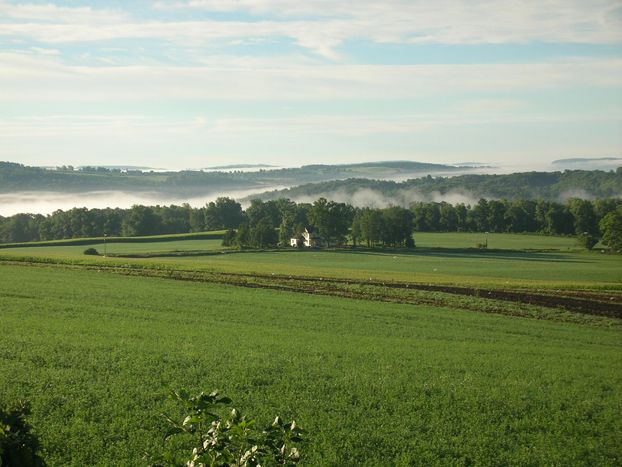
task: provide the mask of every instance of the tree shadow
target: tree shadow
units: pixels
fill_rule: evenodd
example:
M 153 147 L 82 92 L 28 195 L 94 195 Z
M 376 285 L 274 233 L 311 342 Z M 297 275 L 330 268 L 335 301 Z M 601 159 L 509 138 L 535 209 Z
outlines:
M 557 251 L 538 251 L 487 249 L 461 248 L 440 248 L 418 247 L 413 249 L 389 248 L 358 248 L 322 250 L 326 252 L 333 251 L 348 254 L 353 254 L 377 256 L 386 256 L 431 257 L 465 259 L 491 259 L 508 260 L 529 261 L 553 263 L 590 263 L 590 261 L 577 259 L 574 255 Z

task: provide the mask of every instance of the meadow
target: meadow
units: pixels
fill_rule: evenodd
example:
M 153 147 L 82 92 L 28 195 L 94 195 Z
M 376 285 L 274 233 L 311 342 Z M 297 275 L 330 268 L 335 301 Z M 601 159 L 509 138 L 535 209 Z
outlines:
M 234 399 L 236 405 L 265 423 L 276 414 L 295 419 L 308 430 L 308 441 L 303 447 L 304 465 L 433 465 L 502 464 L 615 465 L 621 461 L 622 410 L 622 332 L 614 319 L 594 324 L 576 324 L 461 311 L 444 307 L 417 306 L 147 277 L 121 276 L 100 270 L 19 264 L 0 263 L 1 324 L 3 341 L 0 351 L 0 405 L 23 398 L 33 402 L 30 420 L 42 442 L 49 465 L 144 465 L 143 452 L 158 450 L 166 426 L 159 413 L 180 415 L 165 397 L 168 390 L 185 387 L 193 391 L 219 389 Z
M 488 234 L 489 249 L 476 249 L 475 244 L 484 240 L 484 234 L 464 233 L 416 233 L 417 249 L 377 249 L 297 250 L 285 249 L 276 251 L 246 252 L 223 251 L 219 239 L 213 238 L 194 240 L 190 238 L 158 237 L 151 242 L 146 237 L 140 242 L 126 242 L 122 239 L 106 245 L 107 254 L 125 256 L 129 258 L 86 257 L 83 253 L 86 246 L 70 240 L 56 242 L 42 246 L 24 246 L 0 249 L 0 258 L 16 257 L 50 258 L 62 261 L 115 265 L 129 264 L 147 267 L 158 267 L 188 270 L 205 270 L 252 274 L 275 274 L 282 275 L 405 281 L 419 283 L 455 284 L 474 286 L 555 288 L 604 288 L 614 290 L 622 290 L 622 257 L 578 248 L 573 238 L 510 234 Z M 93 238 L 88 245 L 104 253 L 104 244 Z M 147 258 L 134 258 L 141 255 L 151 256 Z

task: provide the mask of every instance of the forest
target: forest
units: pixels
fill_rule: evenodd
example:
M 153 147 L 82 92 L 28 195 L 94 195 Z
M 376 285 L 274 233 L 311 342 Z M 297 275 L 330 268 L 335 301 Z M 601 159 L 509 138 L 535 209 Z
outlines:
M 283 198 L 298 199 L 303 198 L 334 197 L 335 193 L 345 198 L 353 198 L 362 190 L 375 194 L 378 198 L 390 199 L 396 204 L 402 204 L 414 195 L 424 198 L 434 198 L 452 195 L 477 199 L 481 198 L 514 200 L 529 199 L 541 199 L 551 201 L 561 201 L 575 197 L 588 199 L 593 198 L 619 197 L 622 193 L 622 166 L 615 171 L 585 170 L 568 170 L 561 172 L 528 172 L 496 175 L 471 174 L 443 177 L 426 176 L 399 182 L 388 180 L 376 180 L 361 178 L 354 178 L 306 184 L 287 189 L 252 196 L 265 200 Z
M 0 242 L 10 243 L 86 237 L 117 236 L 127 237 L 222 230 L 228 230 L 224 240 L 225 244 L 259 248 L 282 246 L 289 246 L 291 238 L 297 238 L 305 228 L 312 228 L 324 246 L 344 245 L 348 242 L 370 246 L 413 246 L 412 232 L 500 232 L 576 236 L 581 244 L 590 249 L 600 240 L 616 251 L 622 248 L 619 238 L 622 233 L 622 199 L 609 198 L 592 201 L 575 198 L 562 203 L 539 200 L 492 200 L 480 199 L 476 204 L 420 202 L 414 202 L 407 208 L 396 206 L 384 208 L 362 208 L 321 198 L 312 203 L 297 203 L 288 199 L 265 201 L 254 199 L 244 211 L 240 203 L 230 198 L 221 197 L 201 208 L 194 208 L 187 204 L 166 206 L 148 206 L 136 205 L 128 209 L 113 208 L 101 209 L 76 208 L 65 211 L 59 210 L 49 215 L 20 214 L 0 219 Z
M 341 192 L 346 196 L 353 196 L 358 190 L 366 189 L 388 198 L 395 198 L 394 204 L 402 204 L 414 193 L 424 196 L 432 195 L 462 194 L 476 200 L 480 198 L 517 200 L 522 199 L 541 199 L 558 202 L 573 197 L 592 198 L 619 197 L 622 193 L 622 167 L 614 171 L 588 170 L 568 170 L 561 172 L 527 172 L 502 175 L 458 174 L 473 168 L 406 161 L 380 162 L 343 165 L 308 165 L 296 168 L 262 169 L 252 172 L 234 171 L 209 171 L 191 170 L 160 172 L 94 167 L 75 168 L 66 166 L 48 169 L 0 161 L 0 193 L 26 191 L 85 192 L 113 190 L 128 192 L 152 192 L 172 194 L 185 197 L 243 189 L 268 190 L 276 186 L 288 186 L 292 188 L 252 196 L 264 200 L 284 198 L 297 199 L 303 197 L 313 199 L 322 197 L 331 198 L 332 193 Z M 430 173 L 448 175 L 431 177 Z M 392 181 L 397 178 L 406 180 L 402 182 Z
M 220 191 L 225 188 L 232 190 L 262 187 L 268 189 L 276 185 L 287 186 L 345 178 L 358 177 L 381 173 L 387 176 L 408 175 L 417 176 L 432 172 L 445 172 L 449 173 L 469 169 L 463 167 L 407 161 L 384 162 L 334 165 L 308 165 L 296 168 L 264 169 L 248 172 L 240 170 L 215 170 L 148 171 L 100 167 L 83 167 L 63 166 L 52 168 L 31 167 L 11 162 L 0 162 L 0 193 L 19 191 L 41 191 L 84 192 L 102 190 L 118 190 L 132 192 L 151 191 L 182 195 L 194 195 Z

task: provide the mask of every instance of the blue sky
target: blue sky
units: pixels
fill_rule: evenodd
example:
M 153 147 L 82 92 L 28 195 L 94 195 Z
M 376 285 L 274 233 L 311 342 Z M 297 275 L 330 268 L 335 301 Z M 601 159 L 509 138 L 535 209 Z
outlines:
M 286 166 L 397 159 L 450 163 L 476 161 L 523 167 L 541 165 L 558 158 L 620 156 L 622 147 L 622 3 L 618 1 L 582 0 L 515 1 L 399 0 L 372 1 L 224 0 L 11 2 L 0 0 L 0 159 L 35 165 L 121 164 L 173 168 L 195 168 L 232 163 L 267 163 Z

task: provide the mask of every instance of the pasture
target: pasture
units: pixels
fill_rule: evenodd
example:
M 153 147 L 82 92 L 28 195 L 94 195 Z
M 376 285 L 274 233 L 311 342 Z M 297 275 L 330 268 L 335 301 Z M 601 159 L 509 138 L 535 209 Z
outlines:
M 45 256 L 61 258 L 66 257 L 82 257 L 83 253 L 86 248 L 94 248 L 102 255 L 106 252 L 111 255 L 128 254 L 140 254 L 153 253 L 151 254 L 197 251 L 195 252 L 222 250 L 222 239 L 200 239 L 198 240 L 176 240 L 172 241 L 134 242 L 108 242 L 104 245 L 102 241 L 95 241 L 91 243 L 77 245 L 70 243 L 65 243 L 53 244 L 42 246 L 24 246 L 7 249 L 0 249 L 0 254 L 11 254 Z
M 572 238 L 509 234 L 488 234 L 489 249 L 471 248 L 476 241 L 483 241 L 483 234 L 463 233 L 416 233 L 415 237 L 418 247 L 412 250 L 373 249 L 304 250 L 300 251 L 288 249 L 260 252 L 234 252 L 221 248 L 219 239 L 177 239 L 173 237 L 164 242 L 160 236 L 150 243 L 146 238 L 140 242 L 117 242 L 107 244 L 107 253 L 113 255 L 149 255 L 151 258 L 104 258 L 83 256 L 85 245 L 75 245 L 70 241 L 44 246 L 27 246 L 0 249 L 0 257 L 31 257 L 83 263 L 122 264 L 190 270 L 206 270 L 239 273 L 345 278 L 361 280 L 392 280 L 422 283 L 454 284 L 476 286 L 549 288 L 597 288 L 622 289 L 622 257 L 594 251 L 590 252 L 576 248 Z M 103 253 L 103 243 L 88 244 Z M 223 250 L 227 254 L 215 254 Z
M 433 248 L 476 248 L 478 243 L 483 243 L 487 240 L 489 249 L 531 250 L 574 251 L 583 249 L 578 246 L 575 238 L 571 237 L 551 236 L 527 234 L 496 233 L 456 232 L 440 233 L 438 232 L 416 232 L 413 236 L 418 247 Z
M 0 325 L 4 339 L 0 351 L 0 404 L 24 398 L 33 402 L 31 421 L 43 444 L 44 456 L 51 465 L 143 465 L 142 452 L 157 450 L 166 427 L 159 413 L 179 414 L 164 397 L 168 389 L 185 387 L 193 391 L 218 388 L 235 400 L 237 406 L 264 422 L 275 414 L 295 419 L 307 429 L 309 441 L 303 448 L 304 465 L 522 464 L 613 465 L 621 462 L 622 410 L 622 335 L 620 327 L 547 321 L 460 311 L 444 307 L 406 305 L 146 277 L 127 277 L 96 270 L 0 263 Z M 297 256 L 309 264 L 314 252 Z M 241 259 L 246 254 L 221 255 Z M 346 256 L 334 260 L 343 265 Z

